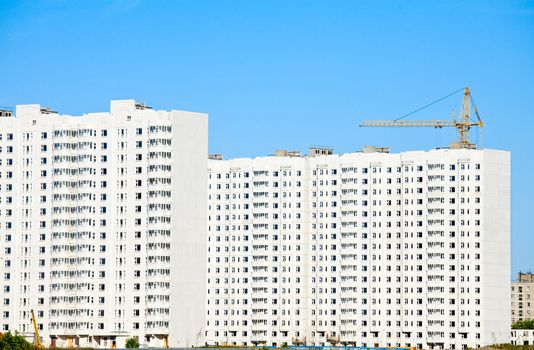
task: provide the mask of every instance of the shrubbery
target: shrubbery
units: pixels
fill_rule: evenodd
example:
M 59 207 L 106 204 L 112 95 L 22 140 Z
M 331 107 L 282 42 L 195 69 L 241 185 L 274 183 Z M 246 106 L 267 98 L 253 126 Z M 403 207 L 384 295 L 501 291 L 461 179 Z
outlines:
M 32 344 L 27 341 L 24 337 L 16 332 L 13 334 L 10 332 L 8 332 L 0 335 L 0 350 L 33 350 L 36 348 Z
M 491 345 L 483 348 L 488 348 L 500 350 L 534 350 L 534 345 L 522 345 L 502 344 L 494 344 L 496 345 Z
M 518 321 L 512 324 L 512 329 L 534 329 L 534 320 L 527 320 L 523 321 Z
M 128 348 L 139 348 L 140 345 L 138 340 L 137 339 L 132 337 L 133 338 L 128 338 L 126 341 L 125 347 Z

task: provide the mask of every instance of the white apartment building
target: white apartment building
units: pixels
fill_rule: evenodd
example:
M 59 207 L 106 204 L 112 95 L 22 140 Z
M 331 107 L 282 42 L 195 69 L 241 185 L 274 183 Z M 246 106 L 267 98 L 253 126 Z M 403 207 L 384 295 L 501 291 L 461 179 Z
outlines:
M 111 101 L 110 112 L 84 114 L 80 116 L 61 115 L 38 105 L 18 105 L 15 115 L 5 110 L 0 115 L 0 332 L 18 331 L 30 338 L 34 335 L 29 312 L 34 309 L 42 340 L 48 345 L 66 346 L 123 347 L 126 337 L 137 337 L 140 343 L 152 346 L 189 346 L 202 343 L 205 330 L 206 213 L 207 115 L 180 111 L 158 111 L 132 100 Z
M 326 149 L 314 148 L 307 157 L 295 152 L 277 151 L 275 156 L 225 160 L 218 156 L 211 157 L 208 165 L 208 277 L 206 342 L 211 345 L 223 344 L 310 345 L 350 344 L 360 346 L 407 346 L 428 349 L 458 349 L 510 342 L 510 153 L 496 150 L 444 149 L 390 154 L 388 149 L 366 148 L 364 152 L 337 155 Z

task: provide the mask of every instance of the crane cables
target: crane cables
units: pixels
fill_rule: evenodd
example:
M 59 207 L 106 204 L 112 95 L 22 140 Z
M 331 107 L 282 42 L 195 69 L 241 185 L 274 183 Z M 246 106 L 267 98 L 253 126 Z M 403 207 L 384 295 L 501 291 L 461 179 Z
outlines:
M 478 109 L 474 100 L 471 94 L 469 94 L 469 96 L 474 108 L 473 109 L 477 118 L 480 123 L 481 121 L 481 119 L 478 112 Z
M 463 87 L 441 98 L 430 103 L 402 116 L 395 119 L 394 120 L 394 121 L 398 121 L 407 117 L 420 111 L 437 103 L 447 98 L 464 90 L 465 88 Z

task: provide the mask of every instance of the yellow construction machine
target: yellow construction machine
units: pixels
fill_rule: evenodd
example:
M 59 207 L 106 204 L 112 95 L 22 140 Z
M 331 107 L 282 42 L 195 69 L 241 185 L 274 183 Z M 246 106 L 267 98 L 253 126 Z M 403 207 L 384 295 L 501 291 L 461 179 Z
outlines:
M 34 329 L 34 346 L 39 349 L 44 349 L 44 347 L 42 343 L 40 338 L 39 331 L 35 316 L 34 311 L 32 308 L 31 312 L 31 316 L 32 322 Z
M 470 143 L 469 138 L 469 130 L 473 127 L 483 128 L 483 123 L 479 115 L 475 104 L 468 87 L 464 87 L 438 100 L 424 106 L 412 112 L 393 120 L 364 120 L 359 127 L 431 127 L 435 128 L 452 127 L 457 128 L 458 140 L 450 144 L 450 148 L 476 148 L 475 144 Z M 459 119 L 453 114 L 450 120 L 402 120 L 402 119 L 463 90 L 464 92 L 461 114 Z M 471 103 L 477 120 L 473 122 L 470 117 Z

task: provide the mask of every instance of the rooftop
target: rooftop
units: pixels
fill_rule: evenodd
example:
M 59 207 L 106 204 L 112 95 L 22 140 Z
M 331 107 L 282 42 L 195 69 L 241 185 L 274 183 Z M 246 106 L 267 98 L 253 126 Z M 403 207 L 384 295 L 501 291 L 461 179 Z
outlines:
M 517 282 L 521 282 L 534 283 L 534 273 L 530 272 L 525 273 L 523 272 L 519 272 L 518 274 L 518 278 Z
M 297 150 L 278 149 L 270 156 L 279 157 L 295 157 L 293 158 L 315 157 L 327 155 L 331 155 L 335 154 L 333 148 L 324 146 L 318 146 L 314 145 L 309 147 L 307 155 Z M 364 146 L 362 150 L 358 152 L 365 153 L 390 153 L 390 147 Z M 207 158 L 214 160 L 223 160 L 223 154 L 210 154 Z

